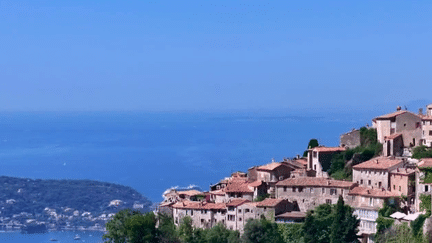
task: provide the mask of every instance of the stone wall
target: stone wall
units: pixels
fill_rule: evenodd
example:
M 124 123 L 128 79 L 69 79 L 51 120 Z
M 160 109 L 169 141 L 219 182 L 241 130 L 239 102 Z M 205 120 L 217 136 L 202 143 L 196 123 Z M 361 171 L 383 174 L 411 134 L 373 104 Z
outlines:
M 341 147 L 345 146 L 349 148 L 354 148 L 358 146 L 360 146 L 360 131 L 356 129 L 355 129 L 350 132 L 343 134 L 340 137 L 340 145 Z

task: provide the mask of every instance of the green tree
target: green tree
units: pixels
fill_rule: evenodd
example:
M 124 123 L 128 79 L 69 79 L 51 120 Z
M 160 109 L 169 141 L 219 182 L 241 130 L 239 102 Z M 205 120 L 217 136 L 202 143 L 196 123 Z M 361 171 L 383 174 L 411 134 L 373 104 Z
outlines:
M 102 237 L 105 242 L 114 243 L 147 243 L 156 242 L 157 232 L 156 227 L 156 218 L 154 214 L 150 212 L 144 215 L 137 211 L 132 211 L 128 209 L 118 212 L 106 225 L 107 233 Z
M 249 219 L 246 224 L 244 228 L 244 233 L 242 237 L 243 242 L 246 243 L 273 242 L 271 243 L 282 243 L 283 240 L 278 230 L 276 223 L 271 222 L 264 218 L 259 220 Z
M 292 224 L 277 224 L 280 233 L 285 243 L 303 243 L 305 242 L 303 236 L 303 224 L 301 223 L 294 223 Z
M 151 212 L 143 215 L 141 214 L 137 214 L 133 215 L 126 219 L 125 223 L 127 235 L 127 243 L 153 243 L 157 242 L 156 218 L 156 216 Z
M 240 242 L 239 236 L 239 232 L 227 229 L 224 224 L 217 224 L 212 228 L 208 230 L 206 237 L 206 242 L 209 243 L 235 243 Z
M 126 242 L 127 238 L 127 229 L 125 224 L 127 219 L 131 216 L 135 214 L 140 213 L 139 212 L 128 210 L 130 209 L 126 209 L 120 211 L 116 214 L 114 216 L 108 223 L 107 221 L 106 227 L 107 233 L 102 236 L 102 237 L 105 242 L 112 243 L 122 243 Z
M 345 205 L 342 197 L 339 197 L 337 205 L 322 204 L 317 207 L 313 211 L 309 211 L 306 217 L 305 222 L 303 225 L 303 234 L 305 242 L 318 242 L 322 243 L 335 242 L 358 242 L 357 236 L 358 230 L 358 226 L 360 222 L 354 214 L 353 216 L 353 210 L 349 205 Z
M 432 150 L 429 148 L 423 145 L 421 145 L 414 148 L 413 151 L 412 157 L 417 159 L 426 158 L 431 158 L 432 156 Z
M 310 139 L 309 143 L 308 144 L 307 150 L 304 151 L 303 156 L 303 157 L 307 157 L 308 149 L 315 148 L 313 147 L 318 147 L 319 145 L 318 140 L 316 139 Z
M 192 219 L 188 216 L 186 216 L 182 218 L 182 219 L 179 226 L 179 236 L 182 242 L 187 243 L 193 242 L 194 236 L 194 230 L 192 224 Z
M 158 214 L 159 223 L 158 230 L 159 232 L 158 237 L 158 241 L 162 243 L 176 243 L 180 242 L 180 240 L 178 236 L 177 229 L 175 225 L 172 217 L 166 214 Z

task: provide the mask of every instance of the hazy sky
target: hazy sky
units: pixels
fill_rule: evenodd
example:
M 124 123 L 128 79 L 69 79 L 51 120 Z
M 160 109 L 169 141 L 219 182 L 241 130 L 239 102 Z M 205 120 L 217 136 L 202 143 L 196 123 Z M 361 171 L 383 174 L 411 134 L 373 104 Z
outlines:
M 296 109 L 328 107 L 335 109 L 370 109 L 382 104 L 405 103 L 414 100 L 431 98 L 432 82 L 432 1 L 265 1 L 261 0 L 173 1 L 4 1 L 0 0 L 0 110 L 40 111 L 51 110 L 161 110 Z

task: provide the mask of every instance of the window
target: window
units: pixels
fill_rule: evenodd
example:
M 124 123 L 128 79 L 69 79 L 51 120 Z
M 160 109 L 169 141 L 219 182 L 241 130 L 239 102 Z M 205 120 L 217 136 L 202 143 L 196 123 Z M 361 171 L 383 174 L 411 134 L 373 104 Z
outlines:
M 314 165 L 314 170 L 316 170 L 316 165 Z
M 429 191 L 428 185 L 425 185 L 424 187 L 424 191 L 427 192 Z
M 193 212 L 195 211 L 191 210 L 191 216 L 193 216 Z
M 331 199 L 326 199 L 326 204 L 331 204 L 332 203 Z
M 394 185 L 393 184 L 393 189 L 396 190 L 396 186 Z
M 313 193 L 314 193 L 314 192 L 313 188 L 310 188 L 310 192 Z
M 322 188 L 322 193 L 325 193 L 325 188 Z
M 432 136 L 432 130 L 429 130 L 429 136 Z
M 292 190 L 294 192 L 296 192 L 296 187 L 293 187 Z
M 284 193 L 285 192 L 287 191 L 287 187 L 285 185 L 283 188 Z
M 242 219 L 243 218 L 239 217 L 239 221 L 242 221 Z
M 371 180 L 368 180 L 368 185 L 371 185 Z
M 245 213 L 249 213 L 250 210 L 249 209 L 245 209 Z
M 299 187 L 299 192 L 302 192 L 303 190 L 303 188 L 301 187 Z
M 399 186 L 399 191 L 401 191 L 401 186 Z
M 370 206 L 373 206 L 373 200 L 374 199 L 370 198 L 369 203 Z
M 313 153 L 313 157 L 316 158 L 317 156 L 317 152 L 315 150 Z
M 235 215 L 228 215 L 228 221 L 235 221 Z
M 240 209 L 238 209 L 238 213 L 241 213 L 243 211 Z
M 380 188 L 382 187 L 382 182 L 378 182 L 379 189 Z
M 337 193 L 337 189 L 332 189 L 334 188 L 330 189 L 330 195 L 336 195 Z
M 363 179 L 361 179 L 360 182 L 360 184 L 363 184 Z
M 420 122 L 417 122 L 416 124 L 416 128 L 419 128 L 420 126 Z

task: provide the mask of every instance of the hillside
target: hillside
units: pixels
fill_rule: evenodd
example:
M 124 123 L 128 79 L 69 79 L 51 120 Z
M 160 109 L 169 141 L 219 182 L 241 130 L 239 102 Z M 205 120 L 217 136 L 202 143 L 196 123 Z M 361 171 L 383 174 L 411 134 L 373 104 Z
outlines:
M 151 204 L 149 200 L 135 190 L 129 187 L 111 183 L 88 180 L 48 180 L 19 178 L 0 176 L 0 206 L 1 210 L 0 215 L 2 223 L 5 224 L 12 218 L 22 224 L 31 219 L 41 222 L 51 223 L 55 221 L 75 221 L 79 222 L 94 221 L 103 214 L 107 215 L 111 213 L 115 213 L 124 208 L 136 208 L 143 212 L 149 211 Z M 87 226 L 92 224 L 89 222 L 84 223 L 72 224 L 76 226 L 84 225 Z M 109 205 L 113 200 L 120 200 L 118 205 Z M 92 220 L 83 220 L 83 213 L 88 212 L 85 217 Z M 103 219 L 99 224 L 103 223 Z

